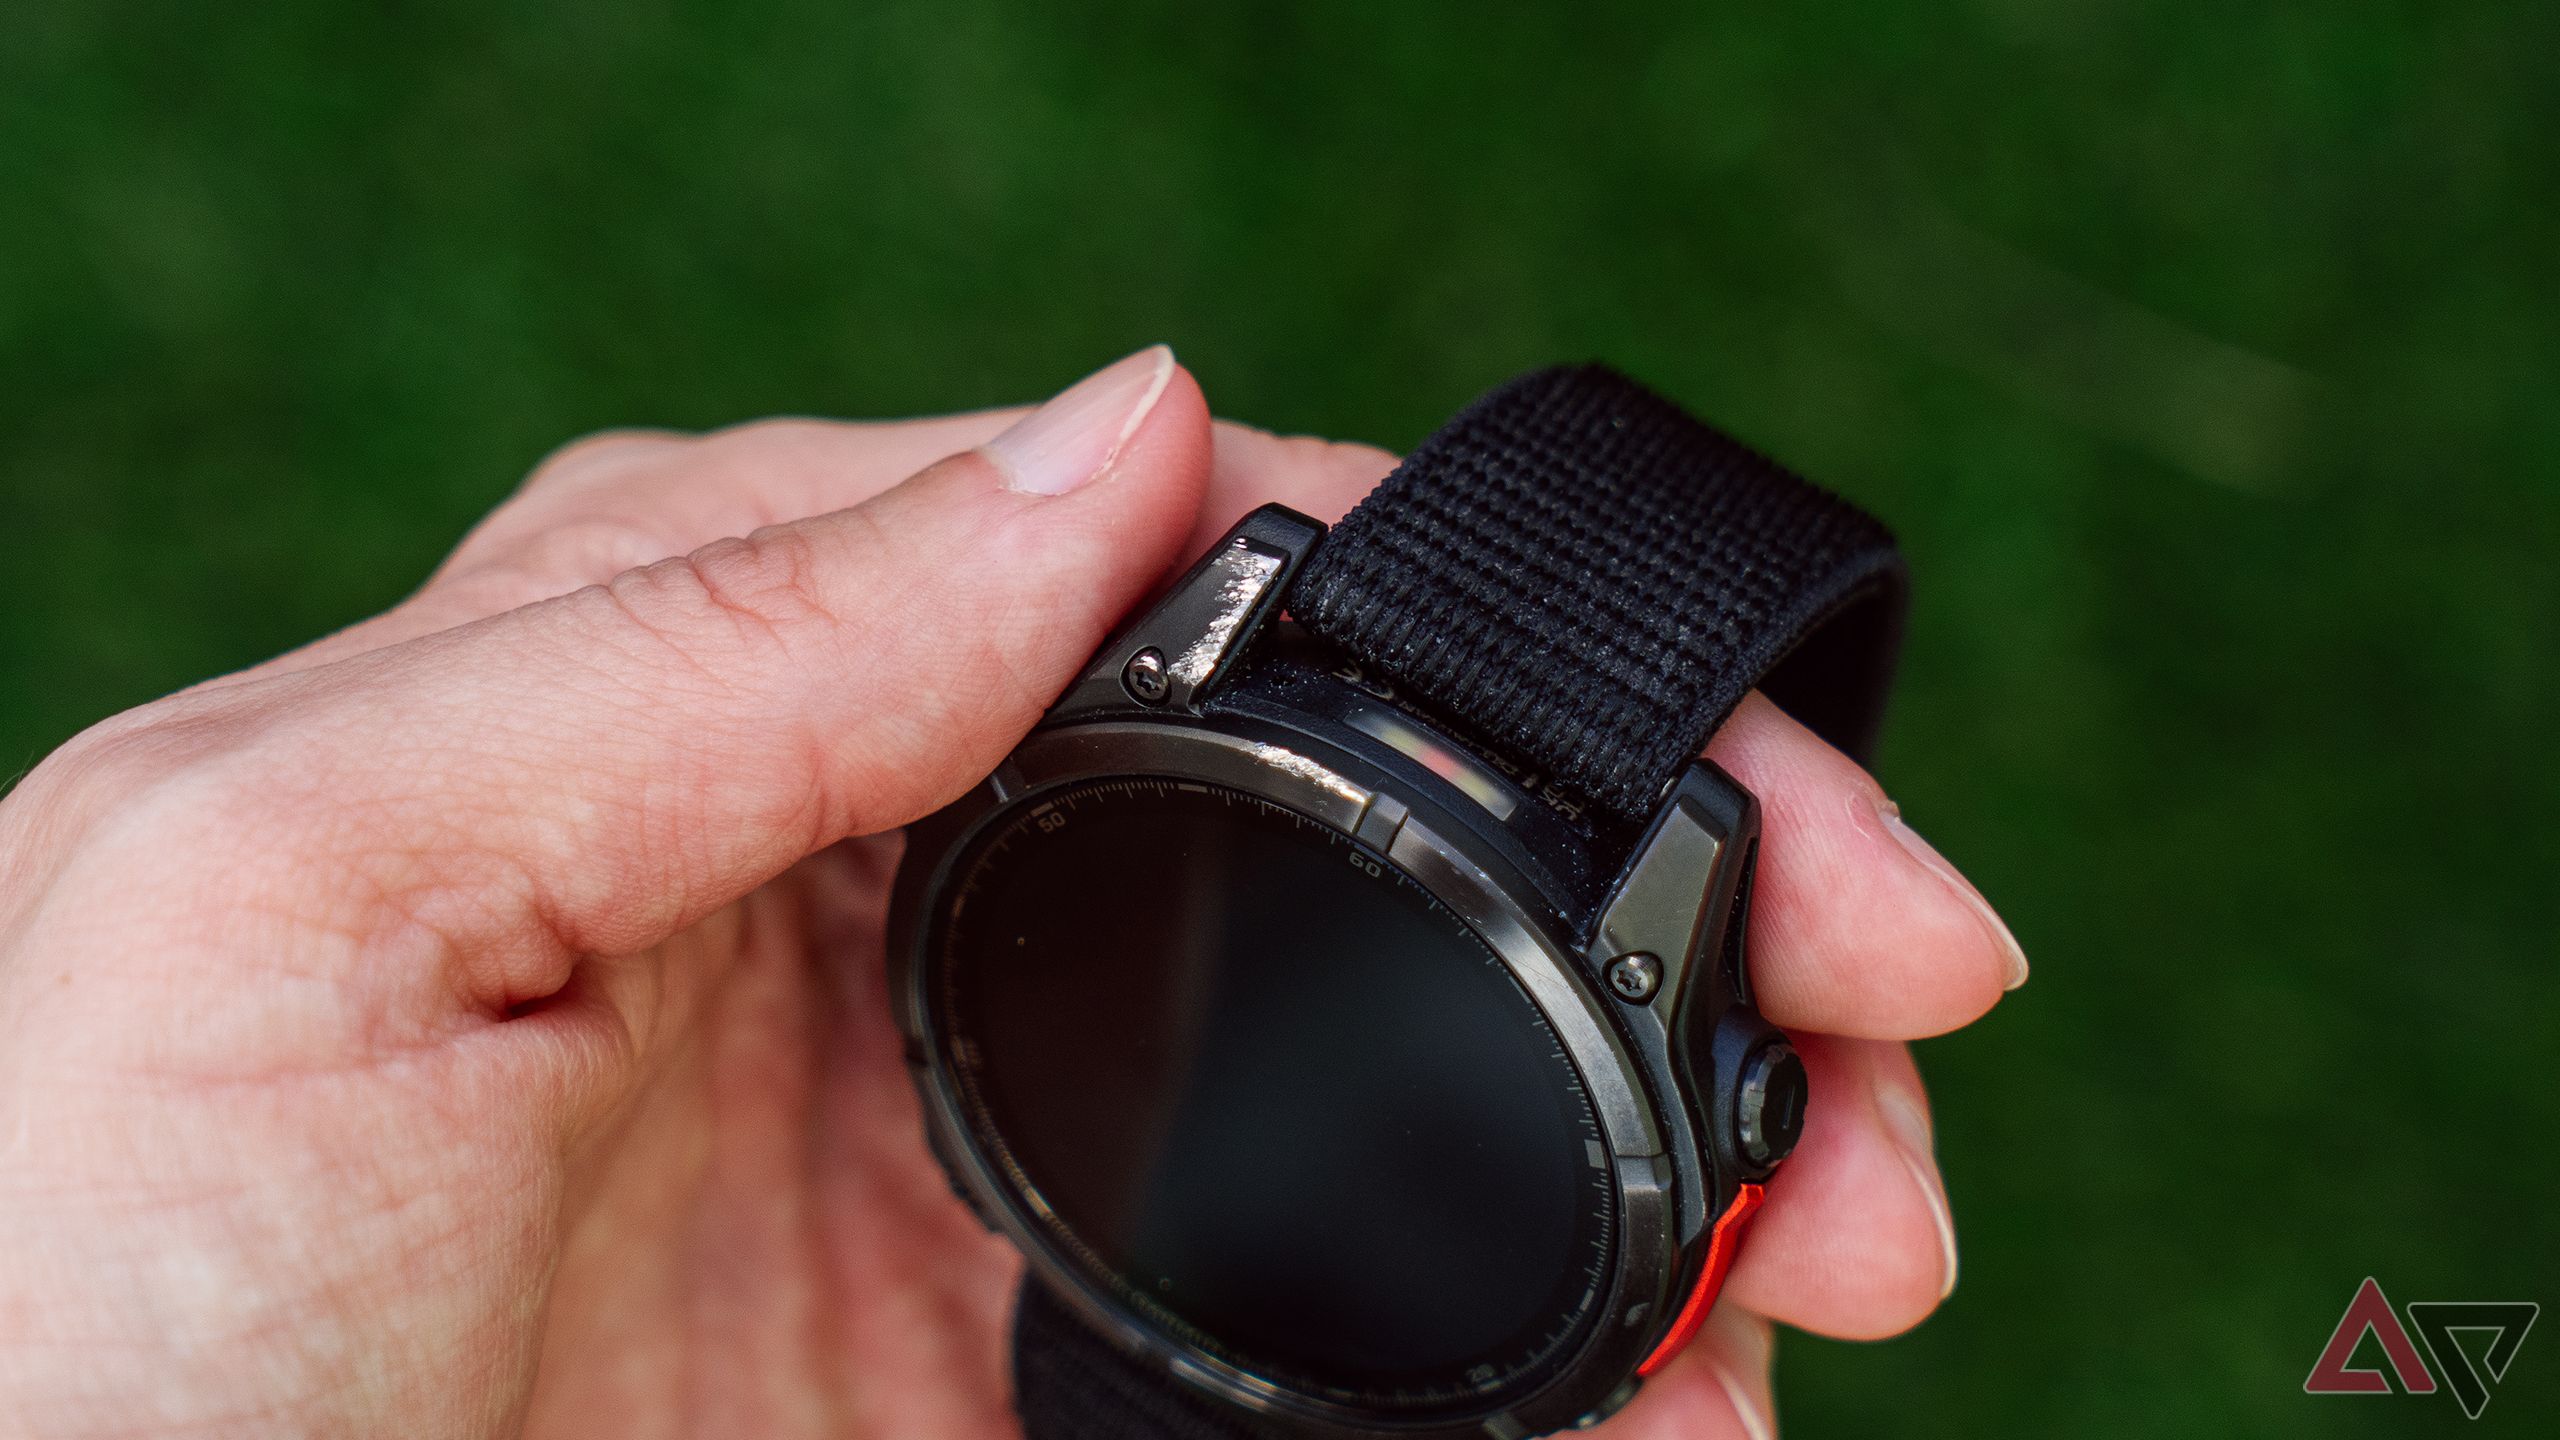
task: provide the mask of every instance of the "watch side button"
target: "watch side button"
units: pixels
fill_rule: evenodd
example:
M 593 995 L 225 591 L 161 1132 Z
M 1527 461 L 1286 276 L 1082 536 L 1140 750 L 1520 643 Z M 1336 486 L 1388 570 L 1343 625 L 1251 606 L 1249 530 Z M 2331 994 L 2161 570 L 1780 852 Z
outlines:
M 1789 1156 L 1801 1136 L 1807 1108 L 1808 1081 L 1805 1066 L 1790 1044 L 1780 1037 L 1763 1045 L 1747 1059 L 1737 1095 L 1736 1138 L 1745 1158 L 1755 1167 L 1772 1167 Z

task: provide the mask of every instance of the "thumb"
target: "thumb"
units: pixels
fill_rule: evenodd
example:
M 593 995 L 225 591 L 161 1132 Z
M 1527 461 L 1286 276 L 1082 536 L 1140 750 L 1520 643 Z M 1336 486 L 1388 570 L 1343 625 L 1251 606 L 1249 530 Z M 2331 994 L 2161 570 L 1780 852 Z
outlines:
M 292 688 L 261 735 L 263 812 L 315 842 L 295 868 L 323 873 L 343 933 L 405 936 L 433 946 L 466 1002 L 495 1014 L 557 992 L 580 956 L 626 954 L 653 945 L 838 839 L 897 826 L 959 795 L 1024 735 L 1127 609 L 1169 566 L 1192 526 L 1210 461 L 1210 421 L 1199 389 L 1162 346 L 1125 358 L 1072 387 L 981 448 L 944 460 L 858 507 L 767 529 L 621 575 L 609 583 L 276 682 Z

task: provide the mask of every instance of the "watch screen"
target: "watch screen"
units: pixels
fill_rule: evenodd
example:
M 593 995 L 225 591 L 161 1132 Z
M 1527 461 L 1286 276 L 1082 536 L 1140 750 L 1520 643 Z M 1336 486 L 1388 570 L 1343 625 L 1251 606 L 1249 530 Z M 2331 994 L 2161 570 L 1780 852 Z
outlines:
M 960 860 L 936 934 L 935 1019 L 953 1088 L 979 1149 L 1061 1256 L 1160 1330 L 1255 1376 L 1326 1400 L 1416 1411 L 1479 1404 L 1541 1378 L 1593 1319 L 1609 1269 L 1615 1199 L 1604 1137 L 1584 1084 L 1555 1031 L 1502 961 L 1464 922 L 1398 868 L 1334 828 L 1238 790 L 1141 776 L 1082 782 L 1002 817 Z

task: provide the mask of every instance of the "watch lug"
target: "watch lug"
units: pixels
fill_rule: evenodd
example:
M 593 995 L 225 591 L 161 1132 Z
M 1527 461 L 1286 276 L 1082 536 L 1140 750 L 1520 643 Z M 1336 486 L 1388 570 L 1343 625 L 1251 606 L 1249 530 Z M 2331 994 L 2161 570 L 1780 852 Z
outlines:
M 1754 863 L 1758 826 L 1757 802 L 1719 768 L 1704 760 L 1691 762 L 1663 803 L 1611 889 L 1594 927 L 1589 956 L 1603 970 L 1613 959 L 1634 954 L 1652 954 L 1660 966 L 1660 983 L 1651 1003 L 1673 1014 L 1694 988 L 1698 976 L 1728 979 L 1734 999 L 1747 1001 L 1749 982 L 1739 957 L 1739 936 L 1725 933 L 1741 921 L 1736 904 Z
M 1139 618 L 1118 631 L 1049 713 L 1050 722 L 1101 713 L 1167 711 L 1191 714 L 1228 673 L 1260 627 L 1278 612 L 1289 581 L 1325 530 L 1321 524 L 1284 506 L 1267 504 L 1242 518 L 1178 583 Z
M 1610 890 L 1591 929 L 1585 957 L 1602 993 L 1611 997 L 1625 1030 L 1667 1091 L 1689 1097 L 1671 1120 L 1675 1177 L 1675 1236 L 1684 1247 L 1697 1238 L 1745 1174 L 1734 1162 L 1735 1143 L 1724 1131 L 1732 1086 L 1718 1073 L 1713 1058 L 1718 1027 L 1732 1013 L 1751 1017 L 1743 952 L 1752 870 L 1756 864 L 1759 817 L 1754 797 L 1712 763 L 1692 761 L 1662 803 Z

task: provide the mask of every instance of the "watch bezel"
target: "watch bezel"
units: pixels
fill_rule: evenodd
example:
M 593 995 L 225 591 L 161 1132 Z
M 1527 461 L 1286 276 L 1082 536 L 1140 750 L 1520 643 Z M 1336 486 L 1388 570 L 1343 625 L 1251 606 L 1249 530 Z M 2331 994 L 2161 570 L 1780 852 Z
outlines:
M 928 1139 L 963 1197 L 1022 1253 L 1052 1291 L 1088 1324 L 1146 1362 L 1249 1411 L 1344 1435 L 1513 1436 L 1562 1429 L 1609 1404 L 1661 1332 L 1664 1309 L 1680 1270 L 1672 1165 L 1643 1060 L 1629 1049 L 1571 937 L 1562 934 L 1486 832 L 1493 820 L 1454 803 L 1406 757 L 1347 726 L 1322 734 L 1224 714 L 1159 713 L 1056 722 L 1032 733 L 986 783 L 910 831 L 889 936 L 891 1001 L 922 1099 Z M 1586 1338 L 1543 1386 L 1496 1409 L 1445 1420 L 1398 1422 L 1272 1384 L 1168 1334 L 1102 1292 L 1025 1210 L 975 1140 L 932 1023 L 926 947 L 933 932 L 931 900 L 948 892 L 951 867 L 987 825 L 1043 792 L 1082 781 L 1125 774 L 1189 779 L 1241 790 L 1305 814 L 1383 853 L 1476 931 L 1544 1012 L 1589 1088 L 1609 1149 L 1618 1220 L 1609 1280 Z

